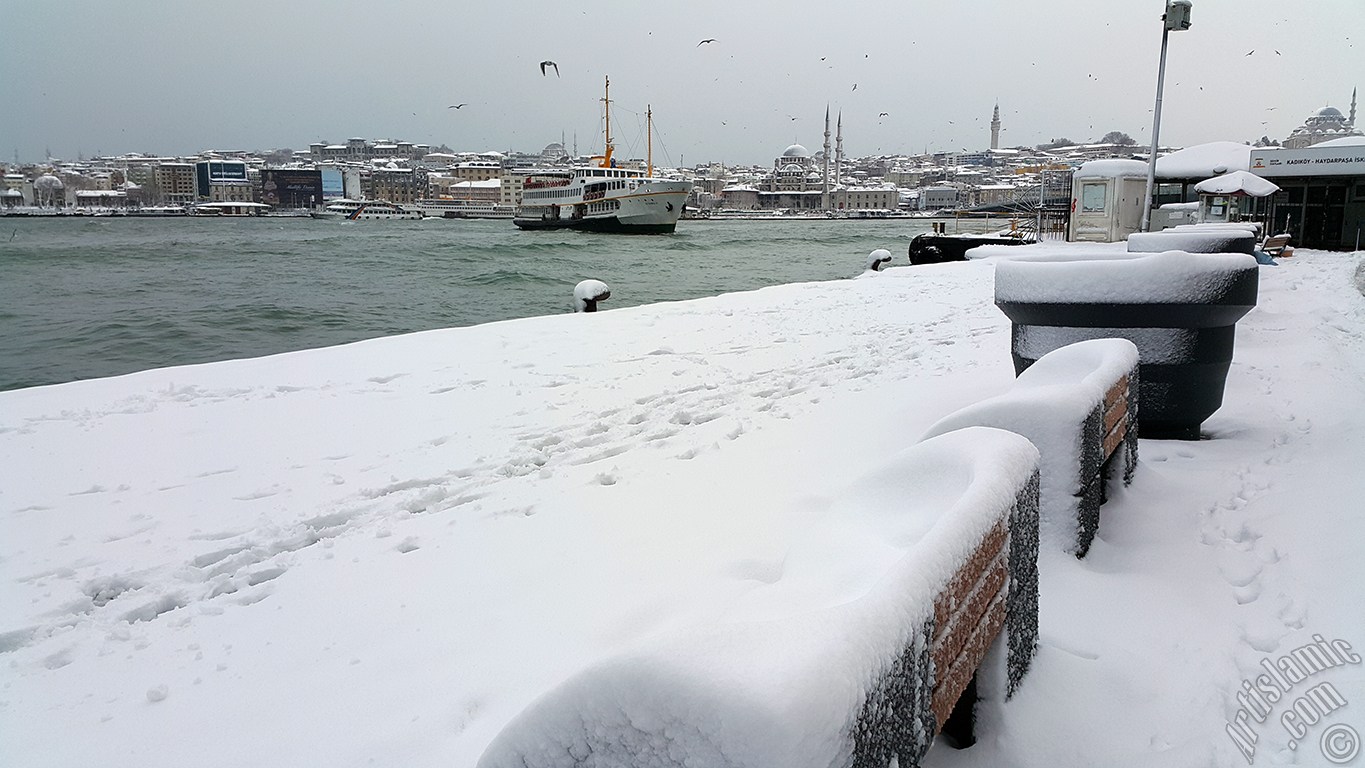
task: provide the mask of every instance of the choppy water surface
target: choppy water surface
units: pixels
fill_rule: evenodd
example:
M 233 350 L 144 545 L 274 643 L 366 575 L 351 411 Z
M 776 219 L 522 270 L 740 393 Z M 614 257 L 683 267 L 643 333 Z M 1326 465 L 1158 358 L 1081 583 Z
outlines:
M 910 238 L 930 229 L 929 220 L 681 222 L 673 236 L 628 236 L 565 232 L 520 232 L 508 221 L 444 220 L 349 222 L 288 219 L 2 218 L 0 230 L 0 390 L 120 374 L 151 368 L 271 354 L 394 334 L 570 311 L 573 285 L 584 278 L 602 279 L 612 287 L 607 309 L 753 289 L 781 283 L 844 278 L 858 273 L 869 250 L 888 247 L 902 265 Z

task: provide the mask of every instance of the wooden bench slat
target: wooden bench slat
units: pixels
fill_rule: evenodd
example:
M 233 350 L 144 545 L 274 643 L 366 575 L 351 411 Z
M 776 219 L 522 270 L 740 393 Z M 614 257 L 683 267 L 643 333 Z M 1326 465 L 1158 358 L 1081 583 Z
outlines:
M 973 591 L 946 623 L 936 627 L 930 652 L 937 668 L 947 668 L 960 656 L 970 635 L 985 613 L 989 605 L 1005 586 L 1008 573 L 1006 552 L 1002 551 L 981 577 Z
M 935 626 L 942 627 L 946 625 L 961 603 L 967 598 L 981 575 L 1003 549 L 1008 537 L 1007 521 L 1001 520 L 985 535 L 975 551 L 958 570 L 953 577 L 935 599 L 934 612 Z
M 1103 420 L 1104 428 L 1106 433 L 1113 429 L 1116 424 L 1122 420 L 1126 421 L 1126 417 L 1128 409 L 1126 398 L 1120 398 L 1108 407 Z
M 1006 595 L 1002 591 L 987 608 L 985 616 L 976 626 L 966 643 L 963 652 L 948 669 L 939 671 L 932 698 L 931 708 L 934 714 L 937 729 L 941 729 L 985 655 L 994 639 L 1003 627 L 1006 616 Z
M 1102 454 L 1106 459 L 1112 455 L 1123 441 L 1127 434 L 1127 420 L 1120 420 L 1114 426 L 1106 435 L 1102 444 Z

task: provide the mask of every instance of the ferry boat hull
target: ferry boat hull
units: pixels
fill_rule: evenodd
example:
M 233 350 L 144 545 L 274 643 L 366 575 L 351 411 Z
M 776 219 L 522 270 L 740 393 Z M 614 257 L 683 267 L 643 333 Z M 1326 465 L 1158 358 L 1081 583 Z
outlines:
M 544 229 L 570 229 L 593 232 L 655 234 L 673 233 L 690 190 L 690 184 L 684 181 L 640 180 L 637 190 L 618 196 L 607 196 L 596 202 L 570 202 L 540 206 L 524 206 L 518 210 L 512 222 L 520 228 L 529 230 Z

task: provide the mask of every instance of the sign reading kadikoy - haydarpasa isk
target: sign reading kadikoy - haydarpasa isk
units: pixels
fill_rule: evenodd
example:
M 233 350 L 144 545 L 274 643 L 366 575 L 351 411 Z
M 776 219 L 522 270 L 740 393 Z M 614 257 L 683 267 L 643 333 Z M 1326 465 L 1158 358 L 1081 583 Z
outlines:
M 1365 145 L 1350 146 L 1312 147 L 1300 149 L 1278 149 L 1252 150 L 1250 157 L 1250 172 L 1263 177 L 1317 176 L 1324 175 L 1365 175 Z

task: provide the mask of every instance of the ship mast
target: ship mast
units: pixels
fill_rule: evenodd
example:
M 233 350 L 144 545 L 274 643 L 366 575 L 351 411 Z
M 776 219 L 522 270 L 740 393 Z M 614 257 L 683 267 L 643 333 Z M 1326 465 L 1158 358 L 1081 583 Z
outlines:
M 611 167 L 613 148 L 610 132 L 610 120 L 609 75 L 605 79 L 604 97 L 602 100 L 604 104 L 605 126 L 605 149 L 602 163 L 602 167 L 607 168 Z
M 647 176 L 653 178 L 652 151 L 652 107 L 647 104 Z

